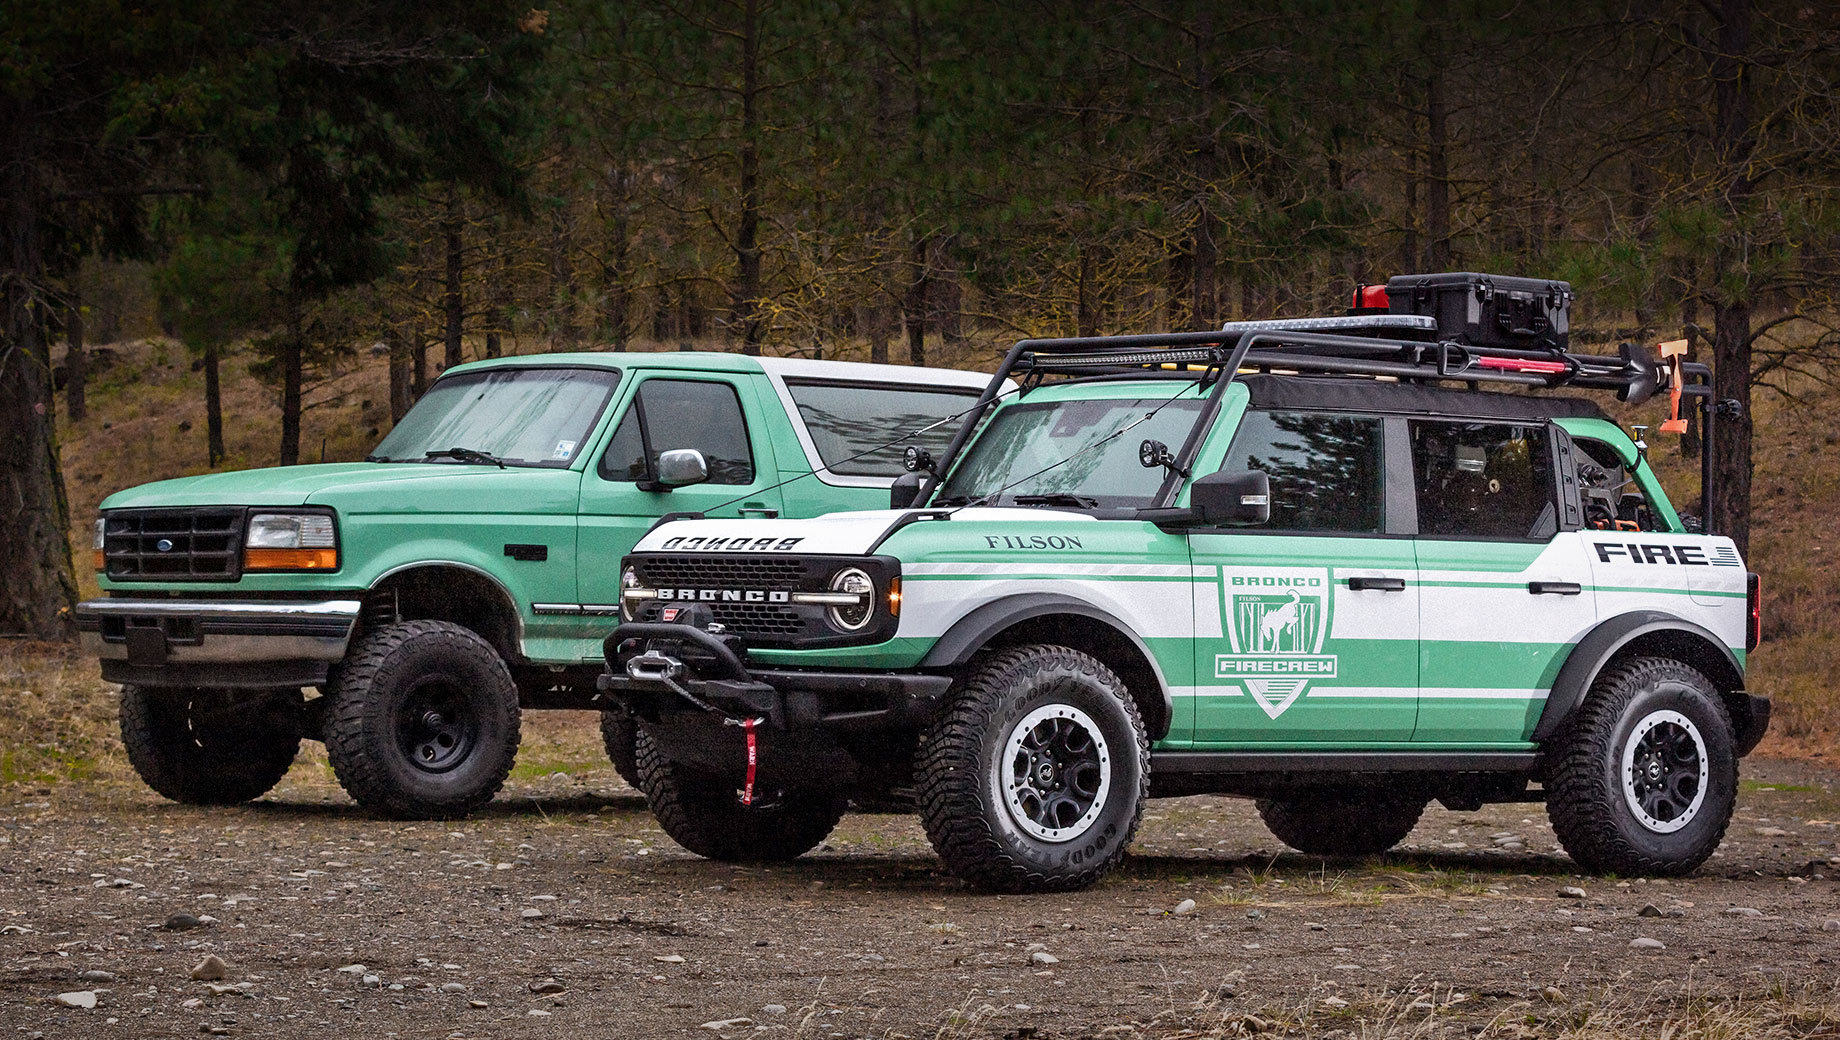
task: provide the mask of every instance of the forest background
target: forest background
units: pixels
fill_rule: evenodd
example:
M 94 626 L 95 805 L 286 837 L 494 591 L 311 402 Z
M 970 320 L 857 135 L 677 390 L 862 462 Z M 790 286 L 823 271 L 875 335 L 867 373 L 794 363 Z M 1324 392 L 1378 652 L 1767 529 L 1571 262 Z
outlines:
M 59 448 L 84 442 L 81 504 L 164 472 L 360 456 L 445 367 L 480 356 L 560 350 L 707 349 L 986 368 L 1015 337 L 1204 328 L 1232 319 L 1340 312 L 1357 285 L 1400 273 L 1462 269 L 1561 278 L 1576 286 L 1575 350 L 1684 337 L 1716 368 L 1717 395 L 1744 408 L 1715 453 L 1719 528 L 1744 544 L 1785 610 L 1772 625 L 1815 684 L 1832 648 L 1833 570 L 1805 548 L 1831 536 L 1840 493 L 1826 416 L 1840 279 L 1840 11 L 1827 4 L 1711 0 L 1546 5 L 1504 0 L 976 3 L 969 0 L 588 0 L 395 2 L 18 2 L 0 8 L 0 635 L 66 638 L 80 584 L 70 551 L 91 520 L 67 495 Z M 91 407 L 143 396 L 149 409 L 180 411 L 161 370 L 203 415 L 132 435 L 172 466 L 108 468 L 129 447 Z M 1678 499 L 1697 492 L 1697 436 L 1666 445 Z M 259 452 L 237 430 L 265 431 Z

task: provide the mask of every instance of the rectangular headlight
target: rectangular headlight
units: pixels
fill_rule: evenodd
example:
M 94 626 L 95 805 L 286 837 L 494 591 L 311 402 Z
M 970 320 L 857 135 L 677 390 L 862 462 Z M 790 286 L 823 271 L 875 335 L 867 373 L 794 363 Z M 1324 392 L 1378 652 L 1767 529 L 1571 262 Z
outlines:
M 333 517 L 323 514 L 257 513 L 249 517 L 245 541 L 244 570 L 336 570 L 338 566 L 337 538 Z

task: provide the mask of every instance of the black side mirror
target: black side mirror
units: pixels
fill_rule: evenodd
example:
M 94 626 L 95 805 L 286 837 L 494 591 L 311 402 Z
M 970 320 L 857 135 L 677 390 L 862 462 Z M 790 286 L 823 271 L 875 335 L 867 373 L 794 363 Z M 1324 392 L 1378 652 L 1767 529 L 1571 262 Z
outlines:
M 1261 471 L 1222 471 L 1196 479 L 1191 490 L 1190 505 L 1200 522 L 1209 526 L 1256 526 L 1269 522 L 1271 497 L 1269 476 Z
M 894 480 L 890 488 L 890 508 L 897 510 L 910 508 L 917 499 L 923 487 L 927 474 L 919 471 L 911 471 L 902 474 Z

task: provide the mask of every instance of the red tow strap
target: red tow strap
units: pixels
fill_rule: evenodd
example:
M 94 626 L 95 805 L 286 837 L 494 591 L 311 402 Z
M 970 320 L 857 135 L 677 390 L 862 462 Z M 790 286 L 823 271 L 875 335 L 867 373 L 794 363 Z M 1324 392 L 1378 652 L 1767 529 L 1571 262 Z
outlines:
M 756 778 L 758 757 L 756 733 L 758 719 L 750 718 L 742 722 L 746 740 L 746 775 L 745 784 L 741 797 L 741 803 L 745 806 L 752 806 Z

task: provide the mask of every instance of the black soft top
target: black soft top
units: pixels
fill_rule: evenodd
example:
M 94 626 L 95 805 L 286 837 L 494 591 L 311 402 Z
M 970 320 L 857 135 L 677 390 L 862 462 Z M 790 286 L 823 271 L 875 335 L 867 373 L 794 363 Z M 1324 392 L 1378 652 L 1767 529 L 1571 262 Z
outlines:
M 1252 407 L 1262 409 L 1346 411 L 1465 418 L 1535 420 L 1559 418 L 1609 419 L 1594 402 L 1578 398 L 1511 394 L 1473 390 L 1464 390 L 1353 377 L 1305 377 L 1257 374 L 1240 376 L 1238 380 L 1247 386 Z

